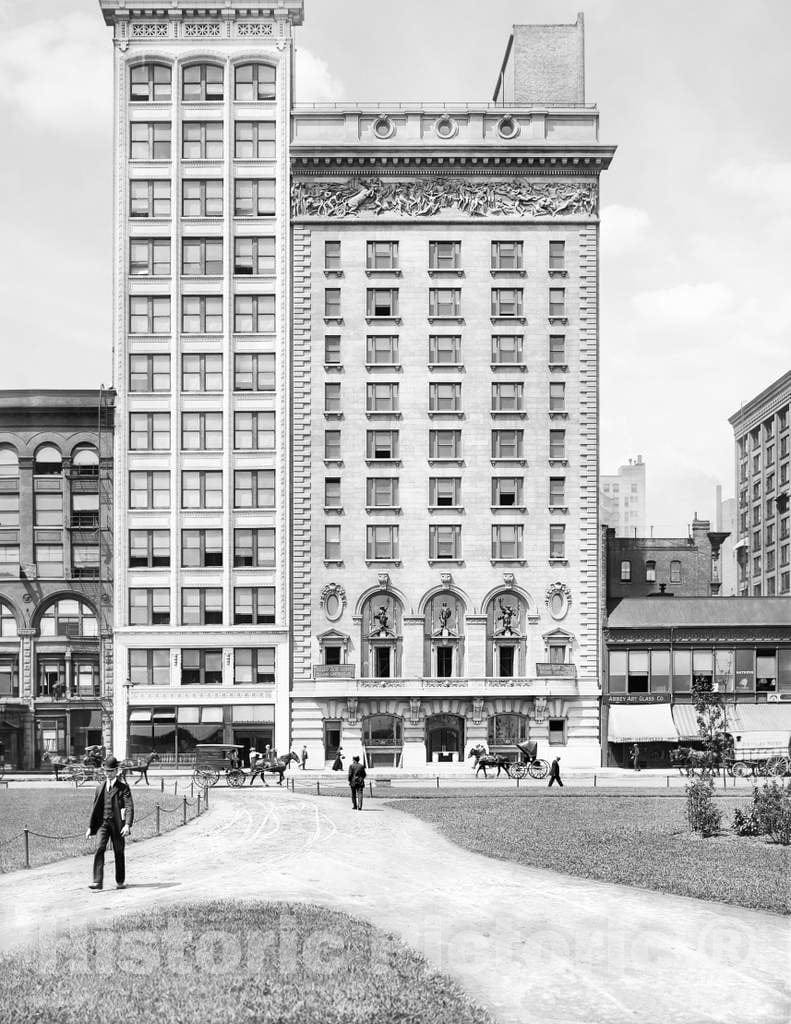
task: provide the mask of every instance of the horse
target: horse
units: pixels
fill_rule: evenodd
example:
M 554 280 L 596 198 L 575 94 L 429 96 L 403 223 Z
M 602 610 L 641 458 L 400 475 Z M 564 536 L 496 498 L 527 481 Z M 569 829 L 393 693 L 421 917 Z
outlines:
M 152 752 L 146 756 L 144 761 L 139 760 L 136 764 L 127 759 L 120 764 L 121 774 L 125 779 L 127 773 L 133 773 L 137 772 L 139 776 L 134 784 L 136 786 L 143 778 L 149 786 L 148 771 L 153 761 L 161 761 L 160 754 Z
M 678 768 L 681 773 L 686 773 L 687 776 L 692 775 L 697 771 L 713 771 L 718 773 L 720 760 L 712 751 L 701 751 L 694 748 L 680 746 L 669 751 L 671 765 Z
M 259 761 L 251 772 L 250 781 L 251 787 L 256 777 L 260 777 L 264 785 L 268 786 L 265 777 L 265 773 L 278 774 L 278 786 L 282 786 L 284 775 L 292 760 L 297 763 L 300 763 L 300 757 L 292 750 L 288 755 L 279 757 L 275 761 L 269 762 L 265 762 Z
M 504 756 L 497 754 L 489 754 L 484 751 L 482 747 L 473 747 L 468 756 L 477 758 L 474 765 L 475 771 L 475 777 L 477 778 L 481 769 L 484 771 L 484 777 L 488 779 L 487 768 L 497 768 L 497 778 L 500 774 L 502 769 L 510 779 L 510 762 Z

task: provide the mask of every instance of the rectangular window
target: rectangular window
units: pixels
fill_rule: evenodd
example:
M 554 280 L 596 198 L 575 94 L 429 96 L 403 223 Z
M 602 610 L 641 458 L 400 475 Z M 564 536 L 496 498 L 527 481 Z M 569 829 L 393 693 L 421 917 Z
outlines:
M 399 506 L 399 480 L 395 477 L 375 477 L 366 479 L 366 503 L 369 508 L 393 508 Z
M 168 102 L 171 98 L 171 68 L 162 64 L 147 63 L 131 67 L 130 72 L 130 101 L 135 102 Z
M 429 435 L 429 458 L 435 460 L 458 460 L 462 458 L 462 439 L 460 430 L 430 430 Z
M 258 411 L 256 412 L 235 412 L 234 417 L 234 448 L 238 450 L 273 450 L 275 446 L 275 412 Z
M 492 560 L 509 561 L 520 560 L 524 557 L 523 552 L 523 526 L 519 524 L 499 524 L 492 527 Z
M 380 431 L 367 431 L 366 444 L 366 459 L 371 460 L 395 460 L 399 458 L 399 432 L 395 430 L 388 430 Z
M 221 509 L 223 504 L 222 483 L 222 470 L 202 471 L 191 471 L 182 471 L 182 509 Z
M 493 335 L 492 340 L 492 350 L 491 361 L 493 365 L 523 365 L 523 335 Z
M 565 289 L 559 288 L 551 288 L 549 291 L 549 316 L 552 317 L 562 318 L 566 315 L 565 294 Z
M 429 270 L 456 270 L 461 268 L 461 241 L 429 241 Z
M 72 492 L 71 501 L 71 527 L 94 528 L 99 527 L 99 493 L 85 494 Z
M 165 686 L 170 684 L 170 649 L 129 649 L 129 682 L 133 685 L 150 685 Z
M 139 451 L 150 450 L 170 450 L 170 413 L 142 413 L 130 413 L 129 420 L 130 449 Z
M 221 567 L 223 563 L 223 537 L 221 529 L 183 529 L 181 535 L 181 559 L 183 568 Z
M 170 356 L 166 354 L 134 354 L 129 356 L 129 390 L 136 393 L 151 392 L 170 392 Z
M 520 382 L 505 382 L 492 384 L 492 411 L 506 412 L 518 412 L 523 410 L 523 401 L 524 385 Z
M 275 246 L 275 238 L 271 236 L 256 236 L 254 237 L 237 237 L 234 241 L 234 274 L 238 276 L 270 276 L 274 274 L 276 269 Z
M 272 568 L 275 564 L 275 528 L 243 528 L 234 530 L 234 567 Z
M 182 216 L 186 218 L 223 217 L 223 181 L 219 179 L 185 179 L 182 184 Z
M 461 361 L 461 335 L 430 335 L 429 340 L 429 365 L 459 365 Z
M 562 718 L 550 718 L 548 724 L 548 741 L 550 745 L 565 745 L 567 741 L 566 738 L 566 719 Z
M 341 362 L 341 340 L 339 335 L 326 335 L 324 341 L 324 363 L 328 366 L 340 366 Z
M 129 593 L 129 624 L 146 626 L 157 625 L 168 625 L 170 621 L 170 588 L 130 588 Z
M 324 385 L 324 414 L 331 414 L 340 413 L 341 409 L 341 385 L 337 382 L 331 382 Z
M 523 266 L 523 241 L 493 241 L 491 245 L 491 270 L 521 270 Z
M 524 430 L 492 430 L 491 435 L 491 458 L 496 459 L 522 459 L 524 450 Z
M 234 158 L 238 160 L 274 160 L 276 153 L 276 126 L 274 121 L 235 121 Z
M 565 490 L 566 477 L 551 477 L 549 481 L 549 501 L 550 507 L 565 507 L 566 503 Z
M 37 575 L 41 578 L 64 578 L 63 546 L 50 544 L 35 544 L 34 554 Z
M 276 72 L 273 66 L 260 63 L 248 63 L 236 67 L 234 97 L 237 102 L 258 102 L 276 99 Z
M 170 272 L 170 238 L 131 238 L 130 242 L 129 261 L 129 275 L 134 276 L 168 276 Z
M 429 412 L 456 412 L 461 411 L 461 383 L 440 382 L 442 383 L 429 383 Z
M 399 243 L 395 241 L 368 241 L 366 245 L 366 270 L 397 270 L 399 266 Z
M 130 159 L 135 160 L 169 160 L 171 155 L 171 121 L 144 122 L 132 121 L 130 125 Z
M 197 64 L 188 66 L 183 69 L 182 88 L 182 101 L 187 102 L 199 102 L 222 101 L 224 97 L 223 82 L 223 68 L 219 66 L 210 64 Z
M 399 365 L 399 337 L 392 335 L 382 335 L 372 336 L 368 335 L 366 341 L 366 364 L 371 365 Z
M 399 529 L 397 525 L 378 525 L 367 527 L 366 540 L 366 559 L 370 561 L 397 561 L 399 557 Z
M 551 240 L 549 243 L 549 270 L 561 270 L 565 269 L 565 241 L 555 241 Z
M 506 476 L 506 477 L 492 477 L 492 505 L 496 507 L 523 507 L 523 477 Z
M 325 271 L 341 271 L 341 241 L 332 241 L 326 240 L 324 246 L 324 267 Z
M 566 524 L 550 524 L 549 530 L 550 538 L 550 560 L 564 560 L 566 557 L 565 538 Z
M 275 469 L 260 469 L 258 470 L 235 470 L 234 475 L 234 508 L 266 509 L 275 507 Z
M 222 649 L 181 649 L 181 685 L 205 685 L 220 686 L 222 682 Z
M 326 288 L 324 296 L 324 318 L 341 319 L 341 288 Z
M 129 568 L 161 568 L 170 566 L 170 531 L 166 529 L 134 529 L 129 531 Z
M 150 179 L 132 179 L 129 183 L 129 214 L 131 218 L 140 219 L 169 219 L 171 215 L 170 180 Z
M 672 560 L 670 567 L 670 583 L 679 584 L 682 582 L 681 571 L 681 562 L 677 560 Z
M 20 565 L 20 548 L 18 544 L 13 545 L 3 544 L 0 548 L 0 577 L 18 577 Z
M 430 288 L 429 293 L 429 318 L 441 318 L 445 317 L 456 318 L 461 317 L 461 289 L 455 288 Z
M 371 318 L 395 318 L 399 316 L 398 288 L 368 288 L 366 295 L 366 317 Z
M 234 296 L 234 333 L 272 333 L 276 330 L 275 321 L 275 295 L 254 295 Z
M 191 353 L 182 355 L 182 391 L 192 393 L 222 392 L 222 355 L 218 353 Z
M 523 290 L 510 288 L 496 288 L 491 290 L 491 317 L 516 318 L 523 316 Z
M 651 692 L 670 693 L 670 654 L 669 650 L 652 650 L 650 661 L 651 676 L 650 685 Z
M 234 684 L 238 685 L 263 684 L 273 684 L 275 680 L 275 648 L 270 646 L 265 648 L 237 648 L 234 653 Z
M 342 457 L 341 448 L 341 431 L 337 430 L 325 430 L 324 435 L 324 457 L 325 461 L 341 461 Z
M 223 159 L 223 123 L 219 121 L 184 121 L 182 125 L 182 158 L 186 160 L 211 159 Z
M 234 357 L 234 390 L 242 392 L 273 392 L 275 388 L 275 353 L 237 353 Z
M 324 531 L 324 561 L 341 561 L 341 526 L 336 524 L 326 525 Z
M 166 296 L 142 296 L 134 295 L 129 297 L 129 334 L 166 334 L 170 332 L 170 298 Z
M 182 316 L 181 331 L 186 334 L 211 333 L 217 334 L 223 332 L 223 298 L 219 295 L 200 296 L 196 295 L 182 296 Z
M 170 471 L 130 471 L 129 476 L 129 509 L 166 509 L 170 507 Z
M 325 478 L 324 485 L 324 504 L 325 508 L 342 508 L 341 491 L 341 478 L 332 478 Z
M 552 460 L 566 460 L 566 447 L 565 430 L 560 429 L 558 430 L 550 430 L 549 435 L 549 458 Z
M 649 583 L 656 583 L 656 562 L 652 560 L 647 560 L 645 564 L 645 581 Z
M 275 620 L 275 587 L 262 587 L 244 588 L 236 587 L 234 591 L 234 624 L 273 624 Z
M 235 179 L 234 186 L 234 217 L 264 217 L 275 216 L 275 180 L 266 178 L 260 179 Z
M 461 507 L 461 477 L 430 477 L 429 482 L 429 507 L 435 508 L 450 507 Z
M 565 382 L 550 382 L 549 387 L 549 404 L 550 412 L 561 412 L 565 411 Z
M 222 412 L 190 412 L 182 413 L 181 436 L 181 446 L 183 450 L 204 451 L 212 450 L 218 451 L 223 449 Z
M 184 238 L 182 242 L 182 264 L 181 273 L 185 276 L 221 276 L 223 272 L 223 240 L 218 238 Z
M 454 524 L 438 524 L 429 526 L 429 559 L 434 560 L 461 560 L 461 526 Z
M 565 335 L 550 335 L 549 340 L 549 365 L 566 365 Z
M 397 412 L 399 408 L 399 383 L 391 383 L 367 383 L 366 388 L 366 412 Z
M 222 588 L 218 587 L 198 588 L 184 587 L 182 591 L 182 625 L 199 625 L 222 624 Z
M 631 561 L 627 560 L 622 560 L 620 564 L 620 576 L 621 582 L 631 582 Z

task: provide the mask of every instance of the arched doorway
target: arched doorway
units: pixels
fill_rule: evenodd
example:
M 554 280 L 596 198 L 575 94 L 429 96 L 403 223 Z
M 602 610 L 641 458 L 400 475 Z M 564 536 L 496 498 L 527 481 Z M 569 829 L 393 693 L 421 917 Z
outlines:
M 464 743 L 464 719 L 460 716 L 448 714 L 439 714 L 427 717 L 426 722 L 426 745 L 427 763 L 433 763 L 459 761 L 463 759 Z

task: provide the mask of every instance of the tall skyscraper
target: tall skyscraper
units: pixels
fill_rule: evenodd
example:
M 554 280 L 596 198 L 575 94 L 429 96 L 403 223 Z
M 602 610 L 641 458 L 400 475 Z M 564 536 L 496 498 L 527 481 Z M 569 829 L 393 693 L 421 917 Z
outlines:
M 618 537 L 642 537 L 646 535 L 646 467 L 641 454 L 634 459 L 629 459 L 627 464 L 620 466 L 615 475 L 602 475 L 600 479 L 600 515 L 603 523 L 615 530 Z

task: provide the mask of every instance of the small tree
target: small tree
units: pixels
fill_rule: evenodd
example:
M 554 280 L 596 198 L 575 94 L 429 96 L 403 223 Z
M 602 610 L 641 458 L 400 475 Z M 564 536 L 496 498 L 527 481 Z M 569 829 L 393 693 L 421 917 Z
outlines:
M 705 772 L 702 777 L 696 778 L 686 786 L 686 816 L 691 828 L 706 837 L 715 835 L 720 831 L 721 817 L 721 811 L 715 804 L 713 792 L 714 786 L 712 777 Z
M 720 763 L 729 743 L 725 733 L 726 721 L 725 709 L 721 695 L 714 687 L 711 678 L 693 676 L 692 692 L 699 732 L 706 751 L 710 756 L 711 766 Z

